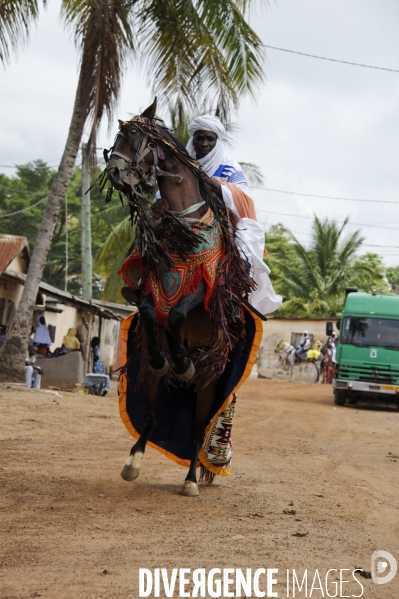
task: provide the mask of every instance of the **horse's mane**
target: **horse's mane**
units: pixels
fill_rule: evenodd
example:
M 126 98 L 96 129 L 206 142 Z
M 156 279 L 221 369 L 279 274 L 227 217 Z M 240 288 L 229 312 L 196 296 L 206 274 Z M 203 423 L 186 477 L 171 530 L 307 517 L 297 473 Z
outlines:
M 158 124 L 159 127 L 172 142 L 176 145 L 180 152 L 181 152 L 189 156 L 186 148 L 182 142 L 173 134 L 172 130 L 165 126 Z

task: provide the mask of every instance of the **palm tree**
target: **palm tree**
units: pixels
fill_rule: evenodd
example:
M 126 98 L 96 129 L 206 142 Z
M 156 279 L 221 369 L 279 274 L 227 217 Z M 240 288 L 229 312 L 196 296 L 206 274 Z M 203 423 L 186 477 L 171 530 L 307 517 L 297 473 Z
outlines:
M 62 19 L 75 33 L 76 42 L 81 51 L 81 61 L 74 106 L 66 145 L 41 223 L 18 311 L 0 351 L 0 380 L 22 378 L 35 300 L 56 222 L 73 169 L 85 124 L 90 124 L 88 148 L 94 149 L 97 130 L 105 113 L 110 121 L 120 89 L 122 73 L 129 56 L 135 57 L 137 65 L 145 69 L 153 89 L 161 98 L 173 99 L 179 110 L 195 107 L 207 95 L 224 119 L 245 93 L 253 94 L 263 77 L 262 67 L 263 49 L 259 38 L 246 22 L 244 14 L 249 4 L 249 0 L 221 0 L 217 2 L 180 0 L 62 0 Z M 37 2 L 3 0 L 0 17 L 5 17 L 0 27 L 1 56 L 6 57 L 28 30 L 28 23 L 37 15 Z M 20 18 L 13 27 L 8 17 L 7 7 L 11 7 Z
M 287 298 L 279 312 L 284 315 L 309 316 L 331 316 L 342 310 L 345 287 L 351 285 L 365 285 L 377 277 L 382 278 L 384 272 L 376 272 L 375 268 L 368 263 L 356 260 L 356 253 L 364 240 L 358 230 L 345 238 L 343 232 L 350 218 L 346 218 L 342 226 L 338 226 L 336 222 L 328 219 L 322 221 L 315 216 L 312 228 L 312 239 L 309 250 L 305 248 L 292 233 L 288 233 L 292 241 L 291 247 L 294 252 L 294 260 L 289 261 L 282 261 L 275 257 L 270 260 L 271 267 L 275 264 L 278 268 L 278 274 L 276 286 L 281 294 Z

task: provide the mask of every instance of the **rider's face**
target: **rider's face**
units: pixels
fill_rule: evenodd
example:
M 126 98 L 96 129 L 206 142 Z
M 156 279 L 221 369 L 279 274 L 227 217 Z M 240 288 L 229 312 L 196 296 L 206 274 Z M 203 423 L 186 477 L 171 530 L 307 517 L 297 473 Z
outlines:
M 217 142 L 217 135 L 213 132 L 202 130 L 198 130 L 194 135 L 193 143 L 197 158 L 204 158 L 215 146 Z

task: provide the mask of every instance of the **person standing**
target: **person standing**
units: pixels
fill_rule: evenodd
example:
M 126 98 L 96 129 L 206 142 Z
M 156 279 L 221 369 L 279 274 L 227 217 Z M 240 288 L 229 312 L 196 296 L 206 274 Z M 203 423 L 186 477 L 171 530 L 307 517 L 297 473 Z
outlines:
M 100 358 L 100 341 L 99 337 L 93 337 L 91 344 L 93 359 L 93 373 L 96 374 L 106 375 L 106 381 L 100 385 L 93 385 L 94 390 L 95 394 L 105 396 L 108 392 L 110 385 L 109 376 L 105 372 L 104 362 Z
M 33 340 L 34 343 L 37 347 L 37 353 L 44 355 L 47 355 L 52 342 L 47 325 L 45 319 L 44 315 L 39 315 L 37 320 L 38 324 Z

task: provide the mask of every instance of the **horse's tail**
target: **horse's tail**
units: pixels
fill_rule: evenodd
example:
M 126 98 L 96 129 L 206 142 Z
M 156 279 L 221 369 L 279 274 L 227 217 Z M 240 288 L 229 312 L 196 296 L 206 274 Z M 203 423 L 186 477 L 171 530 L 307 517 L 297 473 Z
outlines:
M 204 483 L 208 485 L 212 485 L 215 475 L 214 473 L 213 473 L 204 466 L 201 463 L 200 468 L 200 474 L 199 481 L 200 483 Z

